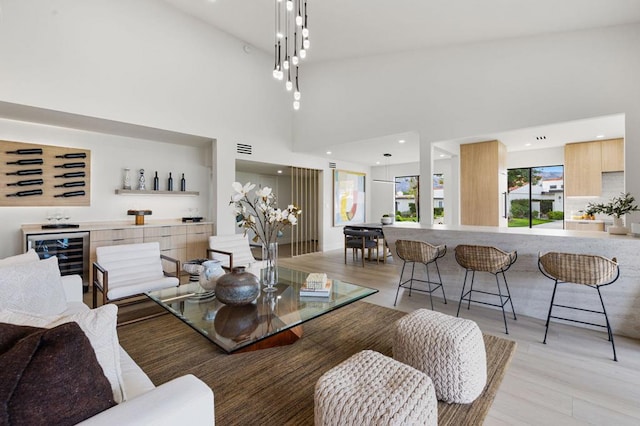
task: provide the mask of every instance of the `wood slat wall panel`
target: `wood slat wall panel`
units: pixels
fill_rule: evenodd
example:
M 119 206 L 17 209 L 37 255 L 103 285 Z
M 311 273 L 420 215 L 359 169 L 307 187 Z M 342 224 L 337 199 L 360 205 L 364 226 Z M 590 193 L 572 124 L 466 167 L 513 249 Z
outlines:
M 291 169 L 291 177 L 292 199 L 293 203 L 302 209 L 302 213 L 298 218 L 298 224 L 292 230 L 292 256 L 295 256 L 318 251 L 319 247 L 318 241 L 319 229 L 318 221 L 319 189 L 319 170 L 293 167 Z

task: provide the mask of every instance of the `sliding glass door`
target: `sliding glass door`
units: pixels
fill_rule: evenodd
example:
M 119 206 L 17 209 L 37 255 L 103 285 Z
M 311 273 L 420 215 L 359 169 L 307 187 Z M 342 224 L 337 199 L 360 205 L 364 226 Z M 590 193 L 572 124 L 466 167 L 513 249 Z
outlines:
M 563 166 L 546 166 L 544 167 L 532 167 L 512 169 L 508 169 L 508 187 L 507 200 L 509 215 L 508 227 L 524 227 L 563 228 L 564 208 Z

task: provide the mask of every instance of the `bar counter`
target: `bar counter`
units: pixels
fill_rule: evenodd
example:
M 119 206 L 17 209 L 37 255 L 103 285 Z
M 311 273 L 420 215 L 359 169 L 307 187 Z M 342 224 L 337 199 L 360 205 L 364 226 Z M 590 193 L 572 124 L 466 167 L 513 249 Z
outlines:
M 599 255 L 610 258 L 617 257 L 620 269 L 620 277 L 614 284 L 600 288 L 614 333 L 634 338 L 640 338 L 640 239 L 629 235 L 611 235 L 606 232 L 573 231 L 554 229 L 482 227 L 474 226 L 427 225 L 401 222 L 382 228 L 391 252 L 395 255 L 395 241 L 401 239 L 425 241 L 434 244 L 445 244 L 448 250 L 446 256 L 438 261 L 447 298 L 457 302 L 460 298 L 465 270 L 457 264 L 454 254 L 455 245 L 464 244 L 494 246 L 506 251 L 517 250 L 518 260 L 506 273 L 516 313 L 546 320 L 553 288 L 553 282 L 541 274 L 537 265 L 538 254 L 551 251 Z M 593 309 L 601 309 L 596 290 L 573 284 L 559 286 L 556 303 Z M 484 288 L 496 291 L 495 277 L 487 273 L 477 273 L 474 288 Z M 604 324 L 604 316 L 574 312 L 576 318 Z M 399 274 L 403 262 L 395 259 Z M 496 321 L 501 321 L 501 315 L 497 315 Z

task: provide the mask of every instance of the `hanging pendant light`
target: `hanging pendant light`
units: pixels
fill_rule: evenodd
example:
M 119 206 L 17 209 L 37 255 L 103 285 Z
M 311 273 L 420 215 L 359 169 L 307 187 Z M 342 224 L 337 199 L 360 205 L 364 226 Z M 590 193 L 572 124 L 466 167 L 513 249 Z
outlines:
M 275 0 L 275 21 L 274 64 L 273 77 L 278 80 L 285 80 L 285 87 L 287 91 L 293 91 L 293 104 L 295 111 L 300 108 L 301 93 L 299 87 L 299 64 L 307 57 L 310 44 L 309 39 L 307 0 Z M 292 78 L 291 68 L 294 68 L 295 76 L 295 84 Z
M 373 179 L 373 182 L 389 184 L 395 184 L 395 179 L 392 179 L 389 174 L 390 157 L 393 155 L 389 153 L 384 153 L 383 156 L 384 156 L 386 160 L 385 171 L 385 179 Z

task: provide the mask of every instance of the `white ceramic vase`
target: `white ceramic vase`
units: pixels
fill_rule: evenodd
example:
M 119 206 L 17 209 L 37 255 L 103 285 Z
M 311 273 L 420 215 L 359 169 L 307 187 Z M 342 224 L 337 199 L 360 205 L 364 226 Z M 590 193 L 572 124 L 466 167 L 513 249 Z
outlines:
M 608 227 L 608 231 L 610 234 L 619 235 L 624 235 L 628 233 L 628 230 L 624 225 L 623 219 L 620 217 L 615 217 L 614 215 L 613 220 L 613 225 Z

